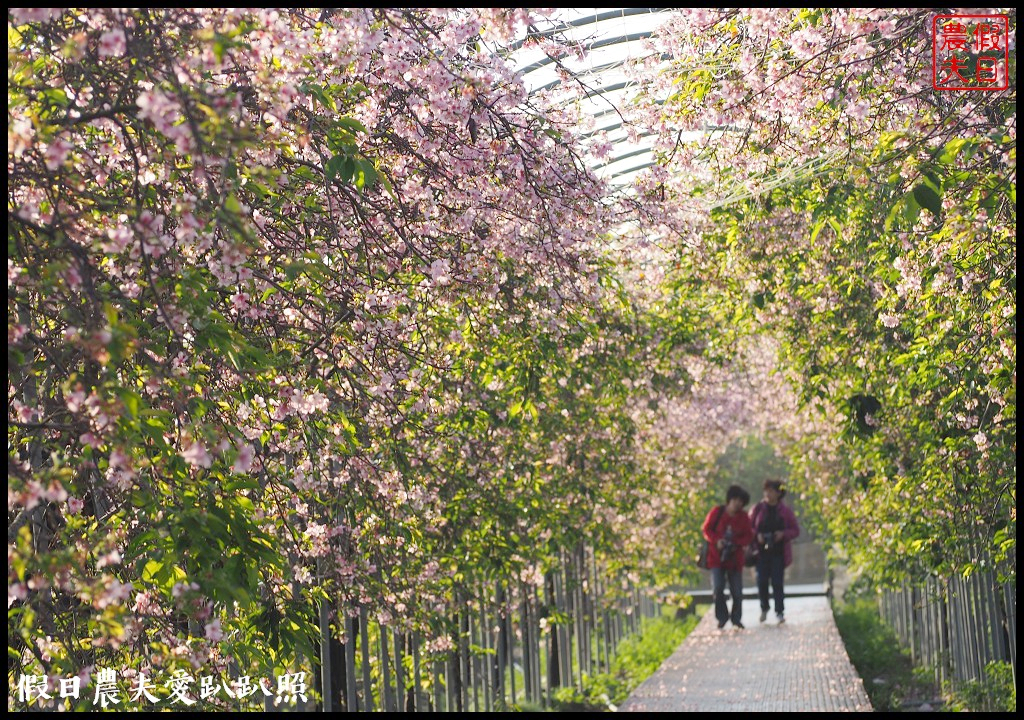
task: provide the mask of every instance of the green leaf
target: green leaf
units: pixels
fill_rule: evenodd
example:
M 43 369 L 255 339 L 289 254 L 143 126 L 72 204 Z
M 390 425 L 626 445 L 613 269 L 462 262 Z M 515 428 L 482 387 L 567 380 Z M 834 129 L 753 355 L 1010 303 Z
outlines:
M 835 233 L 837 239 L 842 239 L 843 235 L 842 227 L 838 221 L 834 218 L 828 218 L 828 223 Z
M 940 178 L 933 173 L 928 171 L 922 173 L 921 178 L 922 182 L 940 196 L 942 194 Z
M 524 403 L 523 408 L 527 410 L 534 421 L 536 421 L 538 417 L 538 411 L 532 400 L 528 400 Z
M 358 119 L 351 117 L 345 116 L 337 119 L 337 123 L 342 126 L 347 128 L 355 132 L 364 134 L 368 133 L 365 127 Z
M 941 214 L 942 204 L 941 199 L 937 191 L 927 184 L 923 183 L 916 186 L 913 191 L 913 196 L 919 206 L 927 209 L 937 216 Z
M 123 404 L 128 416 L 133 419 L 138 418 L 142 401 L 140 396 L 130 390 L 123 388 L 118 388 L 114 390 Z
M 938 162 L 945 164 L 952 164 L 963 150 L 971 141 L 964 138 L 955 138 L 947 142 L 938 155 Z
M 825 224 L 825 220 L 821 218 L 815 225 L 812 231 L 810 239 L 810 243 L 813 245 Z M 823 206 L 819 206 L 820 209 Z
M 355 171 L 355 160 L 351 157 L 346 157 L 341 166 L 339 173 L 339 179 L 343 182 L 347 182 L 351 180 Z
M 156 577 L 163 569 L 164 564 L 156 560 L 149 560 L 144 567 L 141 574 L 141 579 L 145 582 L 156 583 Z
M 909 226 L 915 225 L 920 214 L 921 207 L 913 192 L 909 192 L 904 197 L 904 201 L 903 212 L 904 218 Z
M 241 371 L 242 366 L 234 346 L 230 345 L 223 349 L 231 365 L 236 371 Z
M 355 185 L 361 191 L 364 187 L 368 187 L 372 188 L 376 183 L 378 174 L 372 162 L 364 159 L 355 160 Z
M 378 173 L 378 179 L 384 188 L 392 199 L 397 202 L 398 198 L 392 184 L 386 175 Z
M 887 232 L 891 230 L 897 216 L 899 215 L 905 204 L 905 198 L 902 198 L 892 205 L 884 223 L 884 228 Z
M 331 158 L 330 158 L 325 166 L 325 174 L 328 180 L 332 180 L 340 174 L 344 164 L 349 158 L 344 155 L 335 155 Z

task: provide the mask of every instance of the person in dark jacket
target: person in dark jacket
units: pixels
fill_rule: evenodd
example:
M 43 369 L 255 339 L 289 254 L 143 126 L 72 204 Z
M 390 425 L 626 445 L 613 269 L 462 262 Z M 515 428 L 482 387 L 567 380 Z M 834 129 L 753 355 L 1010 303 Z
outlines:
M 757 551 L 756 575 L 761 612 L 759 620 L 765 622 L 770 608 L 769 597 L 769 583 L 772 589 L 776 619 L 779 624 L 784 623 L 784 571 L 792 562 L 792 542 L 801 532 L 794 513 L 781 499 L 786 494 L 781 480 L 769 478 L 763 482 L 763 499 L 750 510 L 750 521 L 756 535 Z
M 750 494 L 741 486 L 733 485 L 726 490 L 726 504 L 714 507 L 708 514 L 702 526 L 703 537 L 709 542 L 708 564 L 711 574 L 715 614 L 720 630 L 729 620 L 737 628 L 743 629 L 742 619 L 744 547 L 753 541 L 753 532 L 748 515 L 743 510 L 750 500 Z M 727 583 L 732 602 L 730 610 L 727 604 L 725 593 Z

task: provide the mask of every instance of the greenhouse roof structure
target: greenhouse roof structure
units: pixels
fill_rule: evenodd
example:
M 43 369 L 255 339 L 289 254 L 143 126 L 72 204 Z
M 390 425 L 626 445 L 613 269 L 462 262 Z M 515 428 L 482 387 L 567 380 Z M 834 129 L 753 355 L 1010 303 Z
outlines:
M 530 92 L 554 90 L 567 78 L 577 83 L 585 95 L 581 110 L 594 118 L 595 124 L 589 135 L 605 132 L 612 149 L 607 158 L 594 166 L 595 172 L 615 188 L 627 188 L 638 174 L 653 164 L 652 149 L 653 137 L 650 132 L 638 132 L 623 122 L 622 109 L 629 104 L 637 86 L 626 73 L 626 64 L 648 57 L 653 51 L 646 42 L 666 19 L 672 8 L 559 8 L 544 23 L 531 26 L 526 36 L 512 46 L 512 58 Z M 550 38 L 579 47 L 582 56 L 567 55 L 556 60 L 548 56 L 541 48 L 526 42 L 530 38 Z

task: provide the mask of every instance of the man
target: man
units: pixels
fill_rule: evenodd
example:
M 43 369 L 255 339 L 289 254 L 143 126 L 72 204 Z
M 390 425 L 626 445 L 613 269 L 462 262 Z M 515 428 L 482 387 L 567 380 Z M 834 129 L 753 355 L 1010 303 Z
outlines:
M 753 540 L 753 532 L 749 518 L 744 510 L 750 499 L 749 493 L 737 484 L 727 488 L 725 505 L 713 508 L 706 517 L 702 529 L 704 538 L 709 542 L 708 564 L 711 574 L 715 613 L 719 630 L 729 621 L 737 628 L 743 629 L 742 619 L 744 547 Z M 724 596 L 727 582 L 732 602 L 731 613 Z
M 801 534 L 794 512 L 780 500 L 786 493 L 780 480 L 769 478 L 763 482 L 763 499 L 750 512 L 750 521 L 756 536 L 758 551 L 756 569 L 756 575 L 761 612 L 760 622 L 765 622 L 770 608 L 769 599 L 769 583 L 772 587 L 776 619 L 779 624 L 785 623 L 784 608 L 784 571 L 792 562 L 792 541 Z

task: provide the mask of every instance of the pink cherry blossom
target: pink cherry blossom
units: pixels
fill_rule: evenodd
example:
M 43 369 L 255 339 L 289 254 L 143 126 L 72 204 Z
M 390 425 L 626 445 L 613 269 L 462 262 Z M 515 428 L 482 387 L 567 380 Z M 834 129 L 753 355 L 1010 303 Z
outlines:
M 98 53 L 100 58 L 109 57 L 119 57 L 123 55 L 127 48 L 125 33 L 122 29 L 118 28 L 102 33 L 100 36 Z
M 900 318 L 899 314 L 881 313 L 879 315 L 879 320 L 886 328 L 894 328 L 898 326 L 900 322 Z
M 434 283 L 442 286 L 451 283 L 450 273 L 451 269 L 450 264 L 447 259 L 438 259 L 433 262 L 429 269 L 430 276 Z
M 63 14 L 65 8 L 11 8 L 9 11 L 16 23 L 44 22 L 49 22 L 59 17 Z
M 232 467 L 232 472 L 240 474 L 248 473 L 251 469 L 255 455 L 255 451 L 253 447 L 250 443 L 242 443 L 237 448 L 237 457 Z
M 212 464 L 212 458 L 203 444 L 196 441 L 194 441 L 185 445 L 179 454 L 193 467 L 210 468 Z
M 74 146 L 67 140 L 63 138 L 57 138 L 50 143 L 46 150 L 44 158 L 46 167 L 50 170 L 56 170 L 64 164 L 71 150 Z
M 204 633 L 206 638 L 212 642 L 219 642 L 224 636 L 219 618 L 215 618 L 204 626 Z

